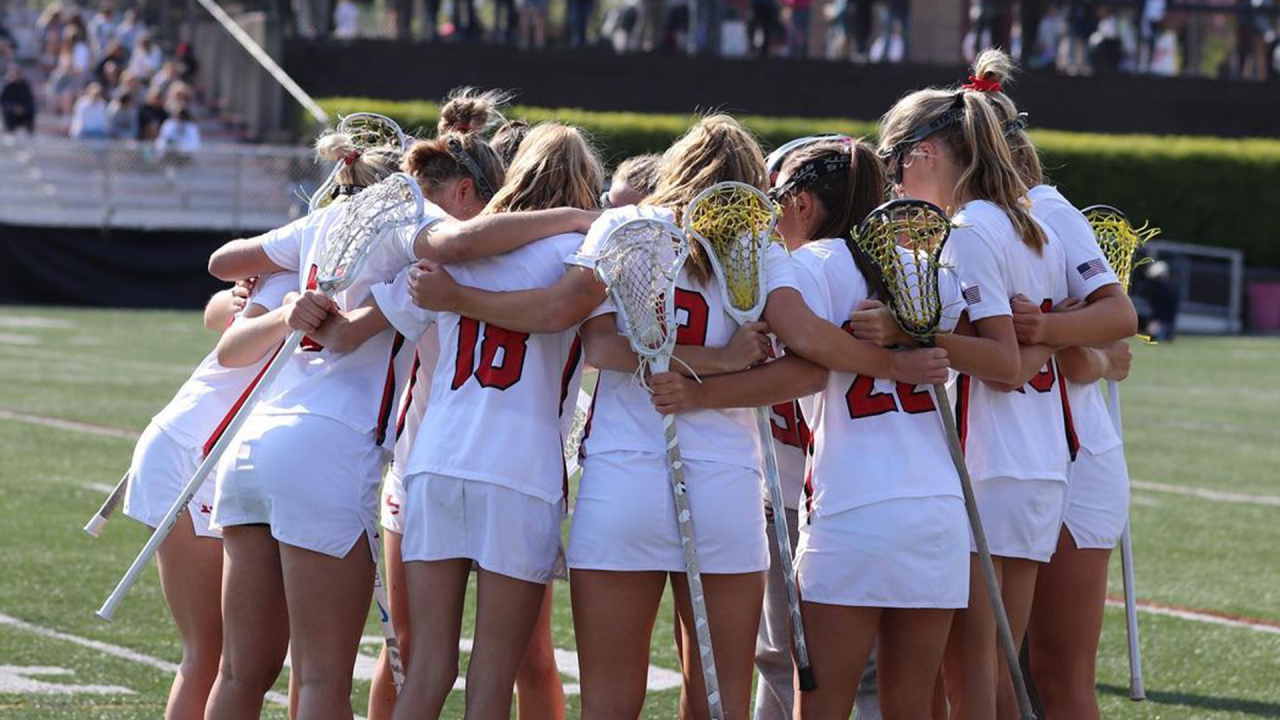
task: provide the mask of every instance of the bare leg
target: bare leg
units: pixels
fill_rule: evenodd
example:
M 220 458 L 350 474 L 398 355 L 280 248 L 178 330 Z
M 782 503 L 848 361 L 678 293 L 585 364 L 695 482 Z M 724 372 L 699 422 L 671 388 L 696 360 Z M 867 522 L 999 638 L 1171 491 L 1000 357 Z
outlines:
M 1020 650 L 1027 629 L 1035 593 L 1036 579 L 1041 563 L 1026 559 L 1003 557 L 1001 561 L 1003 567 L 1001 579 L 1001 589 L 1004 603 L 1015 642 Z M 1007 665 L 1001 652 L 997 674 L 997 717 L 1003 720 L 1018 720 L 1021 716 Z
M 666 583 L 666 574 L 662 572 L 622 572 L 587 570 L 571 570 L 571 587 L 575 636 L 581 666 L 582 720 L 637 720 L 645 702 L 651 634 Z
M 714 656 L 725 714 L 732 718 L 745 718 L 749 716 L 755 648 L 763 602 L 766 572 L 731 574 L 704 574 L 703 578 Z M 691 713 L 688 717 L 704 720 L 710 717 L 694 625 L 687 578 L 684 573 L 671 573 L 671 579 L 677 614 L 681 626 L 684 685 L 682 692 L 682 706 Z
M 848 718 L 853 710 L 857 688 L 857 680 L 861 675 L 877 639 L 882 609 L 870 607 L 854 607 L 810 602 L 804 601 L 801 606 L 805 627 L 813 630 L 807 634 L 811 661 L 817 686 L 813 691 L 797 694 L 795 718 Z
M 955 613 L 944 657 L 944 672 L 945 688 L 952 720 L 990 720 L 996 716 L 996 694 L 998 666 L 995 621 L 985 583 L 983 571 L 977 554 L 971 554 L 969 607 Z M 1001 579 L 1003 558 L 993 557 L 997 579 Z
M 362 537 L 342 559 L 285 544 L 281 545 L 281 563 L 289 609 L 293 656 L 293 673 L 298 679 L 298 720 L 349 720 L 353 715 L 350 699 L 353 670 L 362 632 L 371 602 L 373 579 L 373 564 L 366 538 Z
M 942 661 L 954 611 L 938 609 L 885 609 L 881 615 L 877 665 L 880 707 L 883 715 L 891 720 L 931 720 L 933 709 L 933 690 Z
M 411 633 L 405 572 L 400 549 L 403 538 L 402 534 L 383 529 L 385 560 L 384 565 L 388 595 L 389 610 L 401 652 L 402 661 L 407 668 L 409 661 Z M 379 657 L 372 682 L 368 710 L 369 720 L 390 720 L 395 707 L 396 693 L 385 646 Z
M 521 580 L 482 569 L 478 571 L 475 641 L 467 670 L 466 720 L 506 720 L 510 717 L 513 689 L 518 669 L 527 649 L 543 603 L 547 585 Z
M 537 621 L 516 675 L 518 717 L 522 720 L 565 720 L 565 699 L 563 687 L 555 657 L 551 631 L 553 588 L 550 582 L 546 587 Z
M 221 597 L 222 557 L 222 542 L 216 538 L 196 536 L 190 514 L 184 514 L 159 549 L 157 565 L 165 598 L 182 640 L 182 660 L 170 691 L 165 714 L 166 720 L 199 720 L 203 717 L 209 694 L 218 673 L 222 642 Z
M 1068 530 L 1063 527 L 1053 561 L 1040 569 L 1030 623 L 1031 661 L 1035 679 L 1048 719 L 1069 718 L 1083 720 L 1098 720 L 1100 716 L 1096 693 L 1095 666 L 1104 613 L 1108 567 L 1111 551 L 1103 549 L 1078 549 Z
M 224 528 L 223 548 L 224 552 L 222 595 L 223 624 L 222 661 L 205 713 L 205 720 L 241 720 L 260 716 L 264 697 L 278 678 L 289 644 L 289 625 L 278 545 L 265 526 L 237 526 Z
M 458 675 L 459 640 L 468 578 L 472 562 L 468 559 L 452 559 L 439 561 L 404 563 L 408 594 L 410 622 L 414 630 L 412 634 L 412 663 L 405 668 L 407 674 L 405 688 L 396 705 L 395 720 L 418 720 L 438 717 Z

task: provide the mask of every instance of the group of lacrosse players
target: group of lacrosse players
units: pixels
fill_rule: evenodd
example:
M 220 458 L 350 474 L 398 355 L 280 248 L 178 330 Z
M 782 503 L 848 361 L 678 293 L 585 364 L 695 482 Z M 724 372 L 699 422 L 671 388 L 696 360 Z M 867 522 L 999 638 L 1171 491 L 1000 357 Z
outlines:
M 165 717 L 229 720 L 257 717 L 289 654 L 291 718 L 350 718 L 353 669 L 372 600 L 390 611 L 367 714 L 374 719 L 438 718 L 459 676 L 460 648 L 467 647 L 466 718 L 509 718 L 515 689 L 521 720 L 566 717 L 551 631 L 553 581 L 569 578 L 583 718 L 643 718 L 654 625 L 670 582 L 683 681 L 680 717 L 782 719 L 866 717 L 979 719 L 1027 717 L 1021 674 L 997 636 L 1029 645 L 1029 672 L 1048 719 L 1099 717 L 1093 681 L 1110 554 L 1127 523 L 1128 483 L 1122 447 L 1097 381 L 1126 377 L 1137 315 L 1084 215 L 1045 180 L 1025 120 L 1003 90 L 1013 66 L 1001 51 L 984 51 L 966 84 L 907 93 L 882 117 L 878 145 L 838 135 L 796 139 L 766 158 L 755 138 L 728 115 L 703 116 L 663 154 L 623 162 L 609 187 L 593 145 L 572 125 L 506 120 L 501 93 L 459 90 L 445 102 L 434 139 L 411 139 L 383 117 L 343 123 L 319 137 L 317 153 L 335 168 L 305 217 L 258 237 L 229 242 L 210 257 L 210 273 L 238 285 L 211 300 L 205 321 L 222 332 L 215 348 L 141 436 L 128 477 L 125 514 L 159 529 L 214 445 L 226 451 L 158 550 L 161 583 L 184 647 Z M 913 246 L 911 222 L 872 238 L 906 207 L 941 218 L 943 245 Z M 911 305 L 926 295 L 936 304 L 923 333 Z M 476 624 L 470 642 L 460 637 L 471 586 Z

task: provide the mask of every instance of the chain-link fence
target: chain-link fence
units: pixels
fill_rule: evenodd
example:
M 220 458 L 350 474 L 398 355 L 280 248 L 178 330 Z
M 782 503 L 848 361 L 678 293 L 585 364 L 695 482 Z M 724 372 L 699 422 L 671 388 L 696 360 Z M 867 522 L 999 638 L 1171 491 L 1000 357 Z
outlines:
M 278 227 L 305 212 L 307 195 L 322 182 L 329 168 L 317 164 L 306 148 L 270 146 L 210 145 L 192 153 L 158 152 L 154 145 L 130 141 L 86 140 L 8 135 L 0 139 L 0 219 L 2 223 L 46 226 L 257 231 Z

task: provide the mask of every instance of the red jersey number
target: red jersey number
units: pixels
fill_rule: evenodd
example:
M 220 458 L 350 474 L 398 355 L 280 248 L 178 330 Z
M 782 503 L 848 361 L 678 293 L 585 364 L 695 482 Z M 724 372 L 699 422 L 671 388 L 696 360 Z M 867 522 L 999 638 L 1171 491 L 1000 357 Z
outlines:
M 854 380 L 846 394 L 846 402 L 851 419 L 860 419 L 898 411 L 915 414 L 931 412 L 935 410 L 933 399 L 927 389 L 901 382 L 896 383 L 894 392 L 875 391 L 875 383 L 873 377 L 858 375 Z
M 798 411 L 797 404 L 793 401 L 772 406 L 771 421 L 772 438 L 785 445 L 806 450 L 810 443 L 810 431 L 801 415 Z
M 480 321 L 463 316 L 459 320 L 459 341 L 455 363 L 455 374 L 450 389 L 456 390 L 463 386 L 473 375 L 482 387 L 503 390 L 510 388 L 521 379 L 527 348 L 528 333 L 517 332 L 485 323 L 482 331 Z M 475 351 L 477 342 L 481 337 L 479 367 L 475 362 Z
M 1052 359 L 1026 384 L 1041 394 L 1050 392 L 1054 386 L 1056 378 L 1055 374 L 1056 366 L 1055 362 Z M 1041 303 L 1040 310 L 1043 313 L 1048 313 L 1052 311 L 1053 303 L 1051 299 L 1046 299 Z M 1018 392 L 1025 393 L 1025 388 L 1019 388 Z
M 677 345 L 705 346 L 708 330 L 709 306 L 705 298 L 700 293 L 677 288 L 675 292 L 674 303 L 679 324 L 677 328 Z

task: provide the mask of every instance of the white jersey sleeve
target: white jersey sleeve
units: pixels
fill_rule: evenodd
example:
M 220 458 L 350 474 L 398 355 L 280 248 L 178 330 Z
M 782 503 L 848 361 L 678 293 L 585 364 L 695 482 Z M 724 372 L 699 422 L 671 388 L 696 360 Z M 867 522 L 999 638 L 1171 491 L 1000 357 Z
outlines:
M 1028 192 L 1032 203 L 1031 210 L 1033 217 L 1052 230 L 1063 243 L 1068 268 L 1067 279 L 1070 297 L 1082 301 L 1098 289 L 1119 282 L 1097 242 L 1094 231 L 1083 214 L 1066 200 L 1057 189 L 1047 185 L 1039 185 Z
M 334 210 L 332 205 L 300 218 L 282 227 L 271 231 L 257 238 L 264 252 L 273 263 L 286 270 L 296 270 L 300 265 L 303 252 L 315 234 L 329 219 Z
M 959 486 L 929 386 L 912 386 L 885 378 L 830 372 L 825 390 L 803 404 L 805 416 L 812 426 L 813 456 L 809 472 L 810 512 L 828 515 L 885 500 L 912 497 L 959 496 Z M 843 240 L 822 240 L 806 245 L 795 253 L 802 292 L 813 311 L 833 324 L 844 325 L 861 300 L 868 299 L 868 285 Z
M 664 220 L 669 222 L 673 221 L 673 213 L 663 208 L 631 205 L 606 211 L 594 221 L 580 246 L 566 256 L 565 263 L 571 265 L 593 269 L 603 241 L 616 228 L 628 221 L 641 218 Z
M 575 329 L 561 333 L 533 334 L 518 332 L 451 313 L 438 313 L 440 356 L 432 380 L 431 399 L 411 453 L 406 474 L 431 473 L 498 485 L 553 503 L 564 498 L 566 480 L 562 441 L 572 417 L 581 377 L 581 346 Z M 551 286 L 566 272 L 564 257 L 582 244 L 581 234 L 566 234 L 543 239 L 503 255 L 450 266 L 450 271 L 460 283 L 489 290 L 512 291 Z
M 286 295 L 297 290 L 298 284 L 297 274 L 290 271 L 272 274 L 260 279 L 256 285 L 252 294 L 248 301 L 249 304 L 258 306 L 269 312 L 282 306 Z
M 780 242 L 770 242 L 766 248 L 765 265 L 766 278 L 765 289 L 766 298 L 772 292 L 781 288 L 787 288 L 798 289 L 796 273 L 791 255 Z
M 392 282 L 375 284 L 371 288 L 371 292 L 380 312 L 386 317 L 391 326 L 411 343 L 416 344 L 435 320 L 435 313 L 414 303 L 408 292 L 407 284 L 411 267 L 405 267 Z
M 970 320 L 975 322 L 991 317 L 1012 315 L 1010 300 L 1014 293 L 1010 291 L 1010 283 L 1002 265 L 1002 258 L 989 225 L 998 222 L 994 215 L 1004 218 L 1003 211 L 991 204 L 970 203 L 954 218 L 957 224 L 943 250 L 941 259 L 944 264 L 953 268 L 961 283 L 962 295 Z

